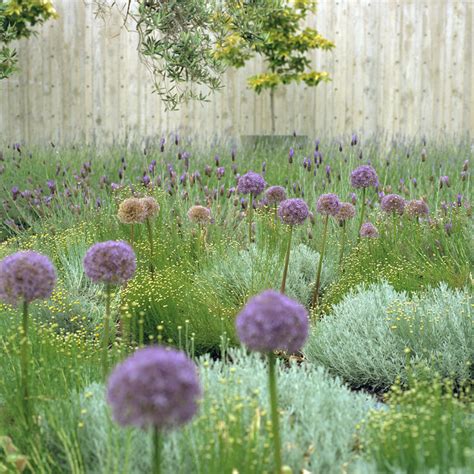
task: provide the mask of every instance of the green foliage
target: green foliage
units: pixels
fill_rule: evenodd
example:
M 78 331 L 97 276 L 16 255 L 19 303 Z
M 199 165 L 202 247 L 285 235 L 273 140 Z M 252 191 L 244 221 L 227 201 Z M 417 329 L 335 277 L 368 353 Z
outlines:
M 231 364 L 215 361 L 206 356 L 198 361 L 200 375 L 204 388 L 204 397 L 197 418 L 189 425 L 180 430 L 167 434 L 164 449 L 164 463 L 177 473 L 193 472 L 211 474 L 229 473 L 235 470 L 243 474 L 258 474 L 272 471 L 271 445 L 268 441 L 271 431 L 268 409 L 267 374 L 266 362 L 258 355 L 247 355 L 241 351 L 229 351 Z M 299 366 L 292 364 L 288 369 L 280 365 L 278 372 L 279 392 L 282 410 L 283 460 L 296 472 L 304 468 L 313 472 L 337 473 L 353 456 L 356 428 L 374 402 L 369 396 L 352 393 L 337 380 L 330 378 L 323 369 L 307 365 Z M 63 472 L 70 472 L 70 467 L 66 450 L 77 452 L 77 462 L 88 473 L 124 472 L 137 474 L 149 471 L 148 463 L 150 446 L 149 435 L 138 430 L 120 428 L 112 422 L 104 397 L 104 386 L 94 383 L 63 405 L 53 403 L 45 414 L 45 437 L 57 448 L 56 459 L 64 460 Z M 65 419 L 74 418 L 62 425 L 51 421 L 60 420 L 67 409 Z M 68 431 L 62 437 L 56 431 L 61 425 Z M 63 444 L 65 439 L 72 440 L 74 450 Z
M 327 72 L 318 72 L 311 69 L 311 60 L 307 53 L 315 49 L 329 50 L 333 48 L 334 44 L 320 35 L 314 28 L 301 26 L 309 14 L 316 13 L 316 2 L 311 0 L 301 0 L 294 2 L 286 1 L 266 12 L 257 2 L 253 8 L 260 9 L 262 20 L 261 30 L 259 34 L 254 36 L 244 36 L 234 28 L 229 27 L 228 32 L 218 44 L 216 56 L 235 67 L 243 67 L 247 61 L 256 55 L 262 56 L 270 72 L 250 77 L 248 81 L 251 88 L 258 94 L 267 89 L 273 90 L 280 85 L 286 85 L 294 81 L 299 82 L 303 81 L 307 86 L 316 86 L 322 81 L 329 81 L 329 76 Z
M 1 0 L 0 5 L 0 79 L 4 79 L 8 77 L 17 70 L 17 55 L 15 50 L 7 46 L 11 42 L 23 38 L 27 38 L 34 34 L 33 27 L 38 24 L 41 24 L 51 18 L 56 18 L 57 14 L 50 0 L 9 0 L 5 1 Z
M 322 365 L 355 387 L 386 389 L 398 379 L 407 382 L 407 368 L 428 367 L 432 372 L 450 378 L 459 383 L 472 377 L 474 365 L 473 317 L 470 306 L 470 294 L 466 291 L 450 290 L 445 284 L 410 298 L 405 292 L 397 292 L 387 283 L 372 285 L 366 288 L 361 287 L 345 295 L 343 301 L 333 307 L 332 311 L 316 324 L 304 351 L 309 360 Z
M 388 410 L 371 411 L 364 429 L 363 444 L 369 459 L 375 460 L 376 472 L 381 473 L 405 472 L 409 473 L 428 472 L 432 473 L 469 472 L 474 464 L 474 406 L 472 402 L 472 393 L 462 391 L 454 396 L 452 383 L 435 378 L 434 380 L 414 380 L 408 390 L 402 390 L 400 385 L 395 385 L 387 396 Z

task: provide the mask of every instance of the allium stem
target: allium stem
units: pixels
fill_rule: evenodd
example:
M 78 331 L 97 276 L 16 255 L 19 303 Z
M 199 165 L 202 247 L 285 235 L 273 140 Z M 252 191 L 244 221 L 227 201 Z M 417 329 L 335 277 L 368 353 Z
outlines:
M 364 219 L 366 203 L 366 187 L 362 188 L 362 205 L 360 218 L 357 232 L 357 236 L 358 242 L 360 239 L 360 232 Z
M 285 293 L 286 282 L 289 263 L 290 254 L 291 248 L 292 235 L 293 227 L 294 226 L 290 225 L 290 229 L 288 243 L 285 259 L 284 269 L 283 274 L 281 287 L 280 291 L 281 293 Z
M 155 427 L 153 430 L 153 444 L 152 451 L 153 449 L 152 458 L 152 464 L 153 468 L 152 470 L 152 474 L 161 474 L 161 459 L 162 441 L 159 429 Z
M 110 337 L 110 323 L 111 315 L 110 317 L 111 294 L 111 285 L 107 283 L 106 288 L 106 309 L 104 321 L 104 329 L 102 343 L 101 364 L 102 362 L 102 373 L 104 380 L 107 376 L 109 367 L 108 358 L 108 348 Z
M 250 193 L 249 202 L 248 225 L 249 227 L 249 244 L 253 243 L 252 242 L 252 230 L 253 210 L 253 197 L 252 193 Z
M 23 303 L 22 328 L 23 332 L 21 342 L 21 371 L 22 399 L 24 414 L 28 428 L 31 423 L 30 403 L 29 396 L 29 382 L 28 377 L 29 359 L 28 336 L 28 304 L 25 300 Z
M 282 469 L 281 445 L 278 406 L 277 390 L 276 375 L 276 357 L 274 352 L 268 353 L 269 365 L 269 389 L 270 395 L 271 415 L 273 439 L 274 449 L 275 471 L 276 474 L 281 474 Z
M 154 256 L 153 241 L 153 231 L 151 222 L 150 218 L 146 218 L 146 224 L 148 233 L 149 249 L 150 260 L 149 265 L 149 269 L 152 276 L 154 273 L 154 269 L 153 260 Z
M 346 238 L 346 223 L 344 220 L 342 223 L 342 229 L 340 247 L 339 262 L 340 272 L 344 271 L 343 270 L 342 261 L 343 263 L 344 250 Z
M 130 226 L 130 244 L 133 248 L 134 242 L 134 226 L 133 222 Z
M 312 306 L 314 309 L 317 308 L 319 297 L 320 280 L 321 276 L 322 266 L 323 261 L 325 252 L 327 232 L 329 217 L 330 216 L 326 214 L 325 216 L 323 233 L 321 251 L 317 271 L 316 281 L 312 299 Z

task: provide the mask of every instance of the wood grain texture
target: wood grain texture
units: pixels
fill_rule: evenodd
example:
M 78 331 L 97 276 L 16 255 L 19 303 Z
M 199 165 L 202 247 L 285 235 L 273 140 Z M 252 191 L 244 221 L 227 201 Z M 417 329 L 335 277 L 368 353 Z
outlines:
M 333 81 L 311 89 L 300 83 L 277 91 L 275 107 L 277 133 L 335 137 L 356 132 L 366 135 L 379 134 L 436 137 L 443 133 L 474 136 L 474 2 L 470 0 L 319 0 L 319 14 L 308 19 L 308 23 L 336 43 L 336 49 L 330 53 L 314 52 L 313 63 L 316 68 L 329 70 Z M 168 133 L 192 134 L 207 139 L 218 137 L 237 138 L 242 134 L 269 133 L 271 126 L 269 93 L 257 95 L 247 88 L 246 78 L 265 69 L 259 58 L 240 70 L 229 70 L 224 77 L 224 89 L 212 96 L 210 102 L 184 104 L 178 112 L 168 112 L 156 94 L 152 93 L 153 83 L 148 70 L 140 61 L 137 53 L 138 35 L 122 27 L 122 19 L 118 11 L 105 19 L 97 18 L 90 0 L 55 0 L 60 18 L 38 28 L 38 37 L 17 43 L 20 71 L 9 79 L 0 81 L 0 123 L 2 140 L 9 142 L 46 143 L 139 143 L 144 145 Z

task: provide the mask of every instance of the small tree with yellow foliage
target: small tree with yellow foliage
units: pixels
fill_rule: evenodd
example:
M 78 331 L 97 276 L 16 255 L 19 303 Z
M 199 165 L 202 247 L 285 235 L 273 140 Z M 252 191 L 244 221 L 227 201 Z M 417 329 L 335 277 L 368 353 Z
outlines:
M 274 6 L 266 11 L 262 10 L 258 15 L 261 19 L 262 26 L 259 34 L 245 37 L 240 34 L 235 28 L 229 27 L 226 36 L 217 44 L 216 57 L 227 62 L 231 66 L 239 68 L 244 66 L 247 61 L 256 55 L 260 55 L 264 58 L 268 71 L 248 78 L 248 85 L 258 94 L 265 90 L 269 90 L 270 98 L 272 135 L 275 131 L 274 94 L 278 87 L 295 82 L 303 82 L 309 86 L 316 86 L 321 82 L 330 80 L 329 74 L 324 71 L 315 71 L 312 67 L 309 53 L 314 49 L 331 50 L 335 46 L 332 42 L 325 38 L 315 29 L 303 24 L 310 14 L 316 13 L 316 1 L 310 0 L 281 0 L 279 7 Z M 261 4 L 254 2 L 254 6 L 247 4 L 246 8 L 262 9 Z

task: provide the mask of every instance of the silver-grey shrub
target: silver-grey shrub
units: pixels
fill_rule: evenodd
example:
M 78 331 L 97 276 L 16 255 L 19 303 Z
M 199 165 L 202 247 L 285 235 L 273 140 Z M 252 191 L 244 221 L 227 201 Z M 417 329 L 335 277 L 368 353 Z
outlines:
M 233 350 L 228 353 L 233 363 L 224 364 L 206 356 L 199 360 L 200 374 L 204 389 L 204 398 L 197 418 L 185 429 L 167 434 L 164 449 L 164 462 L 169 472 L 179 473 L 218 474 L 236 469 L 241 474 L 251 473 L 258 474 L 271 471 L 271 445 L 267 411 L 268 403 L 266 361 L 259 355 L 246 355 L 242 350 Z M 297 472 L 304 468 L 312 472 L 340 473 L 344 463 L 349 463 L 353 458 L 356 427 L 375 403 L 368 395 L 352 392 L 320 368 L 309 364 L 298 366 L 294 364 L 287 368 L 280 364 L 278 377 L 280 400 L 284 463 Z M 104 386 L 96 384 L 87 388 L 74 402 L 74 410 L 80 414 L 82 427 L 79 433 L 78 443 L 88 473 L 148 473 L 148 435 L 137 430 L 125 430 L 112 423 L 104 397 Z
M 413 370 L 430 368 L 442 377 L 450 377 L 456 381 L 467 380 L 472 374 L 474 355 L 473 320 L 470 305 L 470 296 L 467 291 L 453 290 L 442 284 L 437 288 L 430 289 L 411 298 L 405 293 L 395 291 L 387 282 L 358 288 L 346 295 L 342 302 L 335 306 L 330 314 L 317 323 L 304 350 L 305 354 L 309 360 L 326 367 L 330 372 L 339 376 L 355 387 L 369 386 L 382 389 L 392 385 L 399 376 L 403 382 L 407 377 L 406 364 Z

